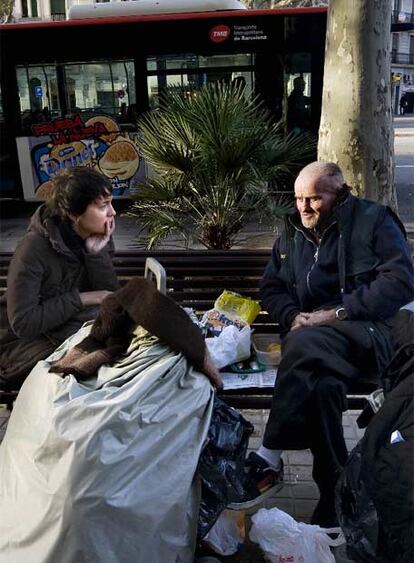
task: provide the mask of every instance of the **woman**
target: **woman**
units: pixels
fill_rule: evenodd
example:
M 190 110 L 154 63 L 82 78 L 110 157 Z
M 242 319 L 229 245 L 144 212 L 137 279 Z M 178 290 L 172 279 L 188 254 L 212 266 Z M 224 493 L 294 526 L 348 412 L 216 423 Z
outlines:
M 47 203 L 39 207 L 31 219 L 26 235 L 18 245 L 10 265 L 5 300 L 2 304 L 2 323 L 0 339 L 0 387 L 18 388 L 38 361 L 44 359 L 64 340 L 79 329 L 84 322 L 93 318 L 104 298 L 119 287 L 111 259 L 114 249 L 112 235 L 115 225 L 115 212 L 112 206 L 111 185 L 106 178 L 92 169 L 79 167 L 65 170 L 54 179 L 52 194 Z

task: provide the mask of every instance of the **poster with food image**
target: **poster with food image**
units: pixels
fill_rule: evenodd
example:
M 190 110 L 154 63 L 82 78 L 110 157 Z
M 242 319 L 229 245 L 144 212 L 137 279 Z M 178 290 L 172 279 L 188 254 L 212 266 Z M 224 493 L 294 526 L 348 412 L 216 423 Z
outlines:
M 86 166 L 95 168 L 109 179 L 112 185 L 114 197 L 130 197 L 137 185 L 145 179 L 145 165 L 140 155 L 138 132 L 123 132 L 115 119 L 105 115 L 98 115 L 85 120 L 79 114 L 72 118 L 56 119 L 50 122 L 32 125 L 32 137 L 17 138 L 17 142 L 25 199 L 46 200 L 52 188 L 51 180 L 60 170 L 75 166 Z

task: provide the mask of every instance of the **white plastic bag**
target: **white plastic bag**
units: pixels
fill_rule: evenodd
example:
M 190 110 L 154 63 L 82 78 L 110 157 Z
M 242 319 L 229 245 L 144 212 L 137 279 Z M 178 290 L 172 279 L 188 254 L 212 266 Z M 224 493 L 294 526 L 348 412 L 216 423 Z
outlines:
M 203 541 L 218 554 L 225 556 L 231 555 L 236 553 L 244 542 L 245 536 L 245 513 L 242 511 L 224 510 L 206 536 Z
M 230 364 L 250 358 L 251 348 L 251 328 L 247 326 L 240 330 L 233 325 L 229 325 L 224 328 L 219 335 L 211 338 L 206 338 L 205 342 L 210 353 L 214 365 L 219 369 Z
M 283 561 L 288 561 L 292 563 L 336 563 L 330 548 L 344 543 L 345 541 L 340 528 L 331 528 L 327 529 L 314 525 L 297 522 L 288 514 L 276 508 L 268 510 L 260 509 L 252 518 L 252 525 L 250 533 L 251 541 L 258 543 L 264 552 L 269 562 L 276 563 Z M 340 533 L 339 537 L 333 541 L 327 534 L 330 533 Z

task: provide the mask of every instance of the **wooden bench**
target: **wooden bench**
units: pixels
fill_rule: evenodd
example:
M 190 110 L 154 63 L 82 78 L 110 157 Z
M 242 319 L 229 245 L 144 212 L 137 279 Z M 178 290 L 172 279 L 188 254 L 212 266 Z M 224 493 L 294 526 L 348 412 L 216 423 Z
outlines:
M 237 292 L 243 295 L 259 300 L 258 284 L 270 256 L 270 250 L 243 250 L 221 251 L 197 250 L 181 250 L 177 251 L 143 251 L 117 252 L 114 258 L 115 269 L 122 285 L 132 277 L 144 275 L 145 262 L 148 257 L 156 258 L 165 268 L 167 276 L 167 292 L 180 306 L 191 307 L 198 316 L 212 308 L 216 299 L 224 289 Z M 260 409 L 271 408 L 272 389 L 249 389 L 233 391 L 223 391 L 220 395 L 235 408 Z M 375 389 L 374 384 L 360 381 L 348 394 L 349 408 L 363 408 L 368 393 Z M 252 326 L 259 333 L 278 332 L 278 325 L 272 321 L 267 313 L 262 310 Z M 0 292 L 4 292 L 7 285 L 7 272 L 12 253 L 0 253 Z M 11 406 L 18 391 L 8 392 L 0 390 L 0 403 L 5 403 Z

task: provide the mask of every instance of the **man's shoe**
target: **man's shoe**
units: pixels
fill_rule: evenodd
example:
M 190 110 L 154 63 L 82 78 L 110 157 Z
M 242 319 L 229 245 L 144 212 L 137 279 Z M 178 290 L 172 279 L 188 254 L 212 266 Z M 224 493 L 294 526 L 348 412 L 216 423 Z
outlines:
M 247 472 L 244 483 L 245 493 L 240 501 L 231 503 L 226 507 L 233 510 L 241 510 L 251 508 L 261 503 L 267 498 L 279 491 L 283 486 L 283 459 L 280 460 L 280 468 L 277 470 L 271 466 L 260 456 L 252 451 L 246 461 Z

